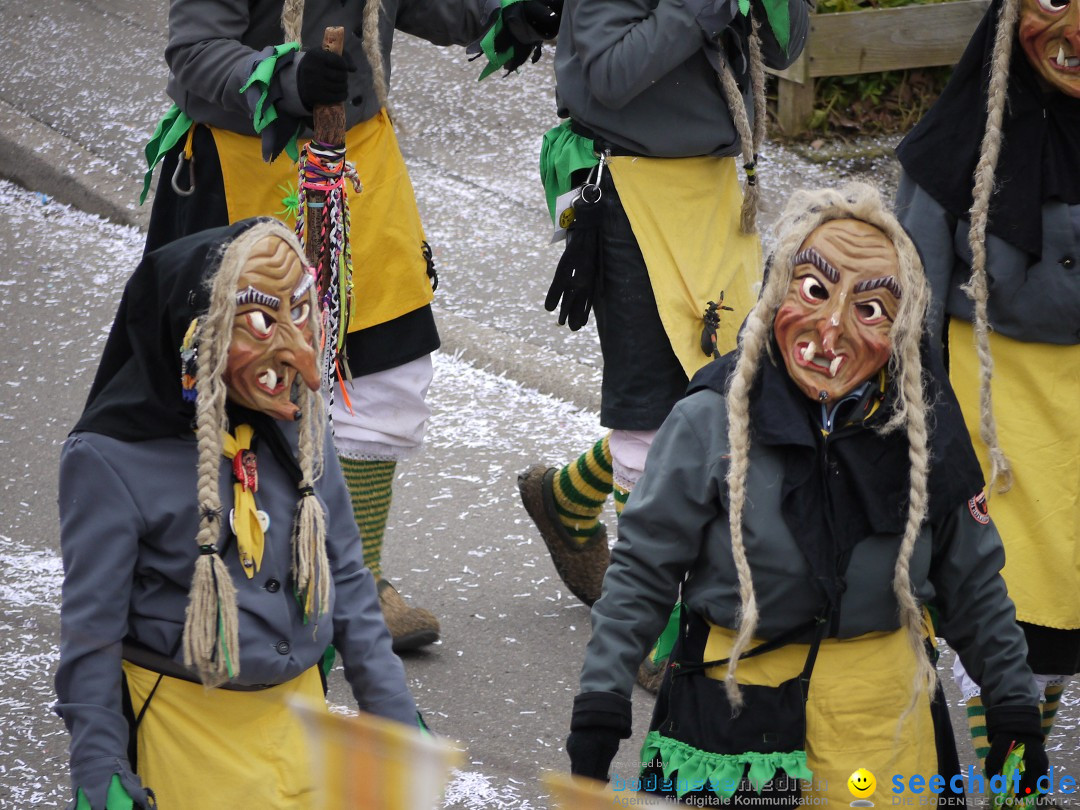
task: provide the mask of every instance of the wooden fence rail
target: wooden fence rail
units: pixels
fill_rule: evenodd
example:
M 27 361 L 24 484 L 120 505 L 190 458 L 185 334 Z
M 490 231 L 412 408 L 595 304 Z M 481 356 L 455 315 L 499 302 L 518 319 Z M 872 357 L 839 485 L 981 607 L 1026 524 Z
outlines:
M 806 47 L 797 61 L 784 71 L 772 71 L 779 77 L 778 98 L 778 118 L 781 129 L 788 134 L 796 134 L 804 130 L 813 111 L 815 78 L 955 64 L 989 4 L 989 0 L 955 0 L 951 2 L 839 13 L 812 14 Z

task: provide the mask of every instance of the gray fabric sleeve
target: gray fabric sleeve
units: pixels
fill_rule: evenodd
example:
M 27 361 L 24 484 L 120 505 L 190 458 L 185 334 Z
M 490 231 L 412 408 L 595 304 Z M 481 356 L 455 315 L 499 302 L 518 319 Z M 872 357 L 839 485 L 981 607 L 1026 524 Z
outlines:
M 183 91 L 233 114 L 252 116 L 259 93 L 250 91 L 243 95 L 239 92 L 259 61 L 272 53 L 271 47 L 257 51 L 243 44 L 242 40 L 249 26 L 249 3 L 245 0 L 171 0 L 169 15 L 169 39 L 164 53 L 174 81 Z M 270 95 L 280 111 L 295 117 L 305 116 L 307 112 L 300 100 L 296 87 L 295 73 L 298 59 L 283 64 L 275 73 Z M 173 99 L 184 108 L 190 107 L 180 99 Z
M 1000 537 L 992 521 L 984 524 L 973 518 L 966 503 L 962 504 L 935 529 L 935 552 L 929 577 L 936 591 L 935 601 L 940 611 L 940 633 L 958 654 L 966 670 L 981 687 L 987 706 L 1038 704 L 1039 697 L 1032 673 L 1026 662 L 1027 648 L 1023 633 L 1016 623 L 1015 610 L 1000 572 L 1006 558 Z
M 121 712 L 121 643 L 127 632 L 129 606 L 140 535 L 145 529 L 134 502 L 119 475 L 90 443 L 74 435 L 64 445 L 60 462 L 59 503 L 64 580 L 62 589 L 60 662 L 54 679 L 58 700 L 54 707 L 70 731 L 70 770 L 74 790 L 83 789 L 94 808 L 103 808 L 111 775 L 118 772 L 125 784 L 139 785 L 127 761 L 128 726 Z
M 759 0 L 752 0 L 758 11 L 757 18 L 763 22 L 760 28 L 763 60 L 768 67 L 775 69 L 783 69 L 793 64 L 804 48 L 809 28 L 809 0 L 789 0 L 788 5 L 790 31 L 787 49 L 781 48 L 766 20 L 765 11 Z
M 697 19 L 702 13 L 712 13 L 714 5 L 726 4 L 727 0 L 661 0 L 653 10 L 647 11 L 640 2 L 629 0 L 567 0 L 563 13 L 569 17 L 569 23 L 590 93 L 607 108 L 620 109 L 659 79 L 684 62 L 705 45 L 706 37 Z
M 718 497 L 716 480 L 707 468 L 706 449 L 684 411 L 685 399 L 668 415 L 649 451 L 644 475 L 635 488 L 618 522 L 618 537 L 604 581 L 602 596 L 592 609 L 592 632 L 581 673 L 581 692 L 610 692 L 629 699 L 639 664 L 664 627 L 668 617 L 679 596 L 682 579 L 697 557 L 709 523 L 717 518 Z M 718 396 L 709 391 L 697 396 Z
M 895 207 L 897 218 L 910 235 L 920 254 L 927 279 L 931 287 L 931 300 L 926 329 L 940 342 L 944 331 L 945 307 L 955 263 L 954 240 L 956 221 L 942 206 L 912 180 L 906 173 L 902 172 L 895 202 Z
M 445 0 L 402 0 L 399 6 L 395 27 L 404 32 L 419 37 L 437 45 L 468 45 L 479 39 L 494 22 L 500 6 L 499 0 L 458 0 L 452 3 Z
M 334 644 L 343 659 L 345 675 L 360 709 L 415 727 L 417 708 L 407 685 L 403 664 L 391 649 L 391 638 L 383 618 L 372 574 L 363 564 L 361 539 L 355 522 L 347 487 L 328 435 L 324 472 L 319 484 L 319 493 L 327 508 L 327 551 L 335 589 L 334 612 Z

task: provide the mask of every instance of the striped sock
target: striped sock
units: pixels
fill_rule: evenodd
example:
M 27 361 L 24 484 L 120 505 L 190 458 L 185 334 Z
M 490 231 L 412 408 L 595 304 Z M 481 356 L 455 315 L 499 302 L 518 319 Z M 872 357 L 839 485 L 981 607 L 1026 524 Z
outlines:
M 976 695 L 967 699 L 966 712 L 969 730 L 976 756 L 979 762 L 980 771 L 985 768 L 985 759 L 990 747 L 987 736 L 986 717 L 986 711 L 980 696 Z
M 613 484 L 613 496 L 616 513 L 617 516 L 621 516 L 622 513 L 630 493 L 630 490 L 624 488 L 618 484 Z
M 1051 683 L 1046 686 L 1045 691 L 1045 700 L 1042 706 L 1042 720 L 1041 725 L 1044 736 L 1048 736 L 1053 726 L 1055 717 L 1058 710 L 1065 685 L 1064 683 Z
M 381 563 L 381 552 L 392 496 L 392 485 L 397 461 L 371 460 L 356 460 L 340 457 L 341 465 L 347 482 L 355 518 L 362 540 L 364 564 L 378 580 L 382 578 Z
M 595 534 L 604 504 L 613 487 L 612 472 L 612 460 L 607 435 L 588 451 L 556 473 L 553 480 L 553 494 L 560 521 L 576 543 L 584 544 Z

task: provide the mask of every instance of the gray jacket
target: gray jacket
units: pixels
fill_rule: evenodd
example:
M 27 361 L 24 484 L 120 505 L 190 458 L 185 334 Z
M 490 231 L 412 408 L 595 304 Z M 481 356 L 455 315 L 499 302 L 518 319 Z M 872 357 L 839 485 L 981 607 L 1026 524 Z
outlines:
M 273 46 L 283 43 L 281 23 L 282 0 L 170 0 L 169 35 L 165 56 L 171 72 L 166 91 L 176 104 L 195 121 L 246 134 L 254 134 L 252 120 L 259 92 L 253 88 L 242 95 L 239 91 L 259 61 L 272 53 Z M 381 0 L 380 35 L 385 72 L 389 82 L 391 49 L 395 28 L 439 45 L 465 45 L 479 38 L 494 19 L 499 0 Z M 304 48 L 320 48 L 325 26 L 345 26 L 345 51 L 357 68 L 349 77 L 349 97 L 353 103 L 346 102 L 347 127 L 372 118 L 379 109 L 360 36 L 364 0 L 310 0 L 304 4 L 302 43 Z M 269 95 L 280 111 L 296 119 L 311 114 L 301 103 L 296 89 L 296 70 L 302 54 L 276 71 Z
M 718 42 L 738 39 L 745 54 L 745 35 L 733 37 L 725 35 L 737 5 L 732 0 L 565 0 L 555 61 L 559 115 L 568 116 L 622 149 L 652 157 L 727 156 L 739 153 L 739 139 L 718 79 Z M 763 55 L 768 66 L 781 69 L 793 63 L 803 48 L 808 27 L 808 3 L 804 0 L 788 0 L 792 34 L 786 55 L 778 45 L 767 25 L 762 25 Z M 744 95 L 752 122 L 753 111 L 748 88 Z
M 179 644 L 196 556 L 197 509 L 195 504 L 197 452 L 194 436 L 129 443 L 91 432 L 71 435 L 62 450 L 59 486 L 61 542 L 65 573 L 61 612 L 61 654 L 56 679 L 57 709 L 71 733 L 70 764 L 74 787 L 103 790 L 111 774 L 126 767 L 128 727 L 121 711 L 121 641 L 127 637 L 154 652 L 182 661 Z M 331 612 L 315 625 L 304 624 L 292 586 L 290 536 L 298 489 L 268 449 L 258 452 L 257 506 L 270 517 L 261 567 L 251 580 L 242 572 L 233 541 L 222 553 L 238 592 L 240 672 L 235 684 L 282 684 L 317 665 L 331 640 L 344 661 L 345 675 L 360 709 L 407 724 L 416 724 L 416 708 L 383 620 L 372 575 L 363 563 L 361 545 L 345 484 L 328 436 L 325 452 L 325 472 L 314 488 L 326 511 L 328 556 L 332 575 Z M 223 458 L 220 489 L 226 514 L 233 503 L 231 463 Z M 296 426 L 281 423 L 284 434 L 295 449 Z
M 728 465 L 727 414 L 724 396 L 708 388 L 691 394 L 675 406 L 651 446 L 645 472 L 619 521 L 618 536 L 600 598 L 591 611 L 593 628 L 581 675 L 581 692 L 610 692 L 629 699 L 639 663 L 662 630 L 672 606 L 681 597 L 686 608 L 720 626 L 735 628 L 739 605 L 737 577 L 730 544 L 725 477 Z M 1026 664 L 1026 645 L 999 570 L 1005 561 L 1000 539 L 992 523 L 977 522 L 962 501 L 934 531 L 925 525 L 911 561 L 911 579 L 921 602 L 933 601 L 940 612 L 939 633 L 953 646 L 991 704 L 1037 704 L 1033 678 Z M 815 585 L 798 538 L 791 533 L 780 512 L 786 460 L 782 448 L 752 442 L 744 519 L 744 538 L 760 611 L 759 637 L 767 639 L 813 618 L 823 605 L 822 591 Z M 847 638 L 899 628 L 898 606 L 891 587 L 900 536 L 879 534 L 866 537 L 855 544 L 845 575 L 847 587 L 840 600 L 836 637 Z
M 1042 208 L 1043 250 L 1037 260 L 992 234 L 987 237 L 987 268 L 989 287 L 988 314 L 993 331 L 1020 341 L 1068 345 L 1080 344 L 1080 206 L 1048 201 Z M 973 302 L 960 288 L 970 277 L 971 253 L 968 242 L 969 222 L 952 216 L 904 172 L 901 177 L 896 203 L 897 216 L 919 248 L 932 289 L 931 334 L 942 335 L 945 315 L 973 321 Z

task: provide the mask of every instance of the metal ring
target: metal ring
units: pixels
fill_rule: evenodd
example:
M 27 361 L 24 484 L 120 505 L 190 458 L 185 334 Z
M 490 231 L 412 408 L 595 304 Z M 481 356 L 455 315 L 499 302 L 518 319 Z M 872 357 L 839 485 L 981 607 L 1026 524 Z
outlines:
M 599 202 L 602 196 L 602 190 L 598 184 L 587 184 L 582 187 L 580 195 L 581 200 L 590 205 Z M 596 194 L 595 199 L 591 199 L 586 195 L 592 190 L 594 190 Z
M 171 185 L 174 192 L 178 195 L 183 197 L 187 197 L 193 194 L 195 190 L 195 179 L 193 159 L 187 159 L 182 153 L 179 158 L 171 180 Z M 179 182 L 180 175 L 182 168 L 186 162 L 189 169 L 189 188 L 185 190 L 180 187 Z

